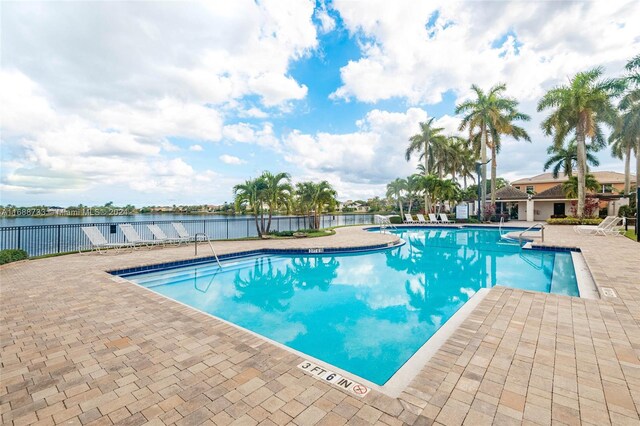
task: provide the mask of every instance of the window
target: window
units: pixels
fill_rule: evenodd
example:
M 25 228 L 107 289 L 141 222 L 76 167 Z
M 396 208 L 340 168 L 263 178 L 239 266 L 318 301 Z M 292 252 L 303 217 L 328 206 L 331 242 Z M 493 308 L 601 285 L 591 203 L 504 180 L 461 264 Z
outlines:
M 612 185 L 602 185 L 602 193 L 611 193 L 613 192 L 613 188 Z
M 515 186 L 515 190 L 516 189 L 520 190 L 522 188 L 519 186 Z
M 526 192 L 529 194 L 534 194 L 534 186 L 526 186 Z

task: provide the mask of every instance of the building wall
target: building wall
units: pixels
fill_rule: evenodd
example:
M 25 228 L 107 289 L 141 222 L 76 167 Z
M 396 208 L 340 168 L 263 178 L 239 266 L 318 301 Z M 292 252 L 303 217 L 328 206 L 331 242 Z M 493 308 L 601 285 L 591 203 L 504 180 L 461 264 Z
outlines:
M 554 211 L 554 204 L 562 201 L 547 201 L 535 200 L 534 205 L 534 220 L 544 220 L 548 219 L 553 215 Z M 565 201 L 565 213 L 568 217 L 571 212 L 571 201 Z

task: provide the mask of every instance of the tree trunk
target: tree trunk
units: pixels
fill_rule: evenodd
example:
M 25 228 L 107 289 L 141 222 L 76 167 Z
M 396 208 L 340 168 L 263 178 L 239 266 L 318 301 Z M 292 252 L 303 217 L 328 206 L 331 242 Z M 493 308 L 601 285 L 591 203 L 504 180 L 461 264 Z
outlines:
M 481 220 L 484 220 L 485 207 L 486 199 L 486 173 L 487 169 L 486 164 L 487 160 L 486 149 L 486 126 L 483 124 L 481 131 L 481 142 L 480 151 L 481 161 L 481 182 L 479 182 L 481 192 L 480 195 L 479 205 L 480 213 Z
M 259 213 L 257 208 L 258 207 L 254 208 L 254 218 L 258 237 L 260 237 L 262 236 L 258 220 L 258 215 Z
M 586 173 L 586 150 L 583 117 L 580 117 L 576 131 L 577 149 L 577 169 L 578 197 L 577 210 L 576 214 L 581 219 L 584 215 L 585 195 Z
M 495 144 L 495 140 L 492 144 L 491 149 L 492 160 L 491 163 L 491 204 L 494 205 L 496 204 L 496 183 L 497 175 L 496 177 L 497 171 L 497 161 L 496 163 L 497 153 Z
M 412 197 L 409 197 L 408 213 L 411 214 L 411 212 L 413 201 Z
M 267 221 L 266 231 L 267 235 L 270 231 L 270 229 L 272 221 L 272 209 L 270 205 L 269 209 L 268 222 Z
M 398 203 L 400 211 L 401 217 L 401 218 L 404 222 L 404 215 L 402 202 L 399 192 L 398 195 Z
M 464 185 L 463 189 L 466 190 L 467 188 L 467 178 L 466 174 L 464 175 L 463 176 L 463 185 Z
M 424 156 L 425 164 L 424 174 L 425 178 L 427 177 L 429 173 L 428 160 L 428 142 L 425 142 L 425 149 Z M 429 201 L 428 194 L 426 190 L 424 196 L 425 209 L 425 213 L 429 213 L 431 208 Z
M 630 191 L 630 168 L 631 150 L 631 146 L 629 143 L 626 148 L 625 157 L 625 176 L 624 191 L 624 195 L 625 197 L 629 197 Z

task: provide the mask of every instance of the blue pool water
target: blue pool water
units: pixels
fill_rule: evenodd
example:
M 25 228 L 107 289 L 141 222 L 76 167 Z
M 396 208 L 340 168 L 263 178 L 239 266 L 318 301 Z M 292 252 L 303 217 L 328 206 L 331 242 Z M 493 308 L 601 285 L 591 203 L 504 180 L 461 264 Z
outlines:
M 407 244 L 392 249 L 358 254 L 318 255 L 261 255 L 224 262 L 222 271 L 214 263 L 140 274 L 127 278 L 154 291 L 231 322 L 373 382 L 382 386 L 479 288 L 501 285 L 529 290 L 579 295 L 570 253 L 519 249 L 518 244 L 502 243 L 498 230 L 474 229 L 414 229 L 395 231 Z

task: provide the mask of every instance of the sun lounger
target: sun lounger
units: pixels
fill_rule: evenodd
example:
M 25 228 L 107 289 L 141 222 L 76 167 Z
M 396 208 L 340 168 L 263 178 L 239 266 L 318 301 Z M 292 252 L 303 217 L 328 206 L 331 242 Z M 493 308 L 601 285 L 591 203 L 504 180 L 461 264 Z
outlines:
M 429 218 L 429 223 L 440 223 L 440 221 L 439 221 L 434 213 L 430 213 L 428 214 Z
M 183 238 L 179 236 L 177 237 L 168 237 L 164 231 L 156 224 L 146 225 L 151 232 L 158 241 L 164 241 L 165 243 L 174 244 L 178 245 L 184 242 L 188 242 L 190 238 Z
M 578 225 L 574 226 L 574 231 L 579 234 L 592 235 L 618 235 L 622 234 L 615 228 L 617 227 L 621 221 L 621 218 L 614 216 L 608 216 L 598 225 Z
M 416 214 L 418 220 L 417 223 L 421 223 L 424 224 L 429 222 L 425 219 L 424 215 L 420 214 Z
M 156 240 L 148 240 L 142 239 L 135 229 L 131 224 L 120 224 L 119 226 L 128 242 L 133 245 L 134 249 L 136 247 L 144 246 L 150 248 L 154 245 L 164 243 L 164 241 Z
M 405 214 L 405 218 L 404 222 L 407 223 L 413 224 L 417 223 L 413 218 L 411 214 Z
M 195 240 L 196 237 L 190 234 L 189 233 L 182 223 L 183 222 L 171 222 L 171 224 L 178 234 L 179 237 L 184 239 L 186 241 L 191 241 Z
M 441 223 L 446 224 L 456 223 L 455 222 L 454 220 L 449 220 L 447 215 L 444 213 L 440 213 L 440 215 Z
M 91 226 L 89 227 L 80 227 L 89 240 L 91 245 L 91 250 L 102 254 L 106 253 L 106 249 L 115 249 L 117 253 L 121 248 L 131 247 L 131 244 L 127 243 L 112 243 L 107 240 L 97 226 Z

